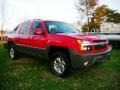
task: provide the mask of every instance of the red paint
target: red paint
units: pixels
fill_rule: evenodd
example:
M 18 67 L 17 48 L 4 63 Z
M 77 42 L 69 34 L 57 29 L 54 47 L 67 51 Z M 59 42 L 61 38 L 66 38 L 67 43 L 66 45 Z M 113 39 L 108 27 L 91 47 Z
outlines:
M 99 52 L 107 50 L 109 45 L 107 44 L 106 43 L 106 48 L 98 50 L 95 50 L 94 46 L 91 47 L 94 48 L 90 51 L 81 51 L 80 47 L 82 46 L 79 44 L 78 44 L 77 40 L 84 40 L 92 42 L 95 40 L 106 40 L 106 42 L 108 42 L 105 38 L 98 36 L 94 36 L 86 34 L 72 33 L 57 33 L 53 34 L 52 32 L 52 34 L 47 32 L 48 31 L 45 25 L 44 20 L 38 20 L 37 21 L 40 21 L 42 24 L 42 26 L 44 30 L 44 34 L 42 35 L 34 35 L 30 34 L 31 29 L 32 25 L 32 23 L 37 20 L 31 20 L 33 21 L 30 21 L 30 25 L 28 30 L 28 34 L 19 34 L 19 31 L 22 26 L 22 23 L 19 27 L 16 32 L 16 33 L 11 34 L 7 34 L 6 39 L 7 41 L 11 41 L 17 44 L 25 45 L 35 47 L 41 48 L 45 48 L 48 44 L 50 46 L 52 45 L 57 46 L 70 48 L 74 49 L 78 52 L 80 53 L 85 52 Z

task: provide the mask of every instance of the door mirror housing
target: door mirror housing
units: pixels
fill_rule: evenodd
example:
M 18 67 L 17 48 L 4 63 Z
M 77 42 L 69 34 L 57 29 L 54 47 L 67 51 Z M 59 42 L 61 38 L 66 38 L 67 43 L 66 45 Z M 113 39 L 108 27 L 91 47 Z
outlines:
M 34 30 L 34 34 L 36 35 L 40 35 L 44 34 L 43 29 L 39 28 L 38 28 Z

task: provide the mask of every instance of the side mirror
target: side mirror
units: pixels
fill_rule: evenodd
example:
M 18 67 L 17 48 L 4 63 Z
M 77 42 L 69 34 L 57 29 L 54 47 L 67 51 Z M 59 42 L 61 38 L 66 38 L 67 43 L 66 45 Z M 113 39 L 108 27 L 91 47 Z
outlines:
M 36 35 L 40 35 L 44 34 L 43 29 L 39 28 L 38 28 L 34 30 L 34 34 Z

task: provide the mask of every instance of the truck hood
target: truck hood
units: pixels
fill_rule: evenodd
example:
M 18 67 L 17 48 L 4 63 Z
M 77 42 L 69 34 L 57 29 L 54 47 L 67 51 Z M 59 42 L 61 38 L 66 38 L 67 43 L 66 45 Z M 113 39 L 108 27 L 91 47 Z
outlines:
M 81 33 L 82 34 L 78 33 L 58 33 L 59 35 L 71 37 L 82 40 L 86 40 L 90 41 L 97 40 L 104 40 L 107 39 L 98 35 L 93 35 Z

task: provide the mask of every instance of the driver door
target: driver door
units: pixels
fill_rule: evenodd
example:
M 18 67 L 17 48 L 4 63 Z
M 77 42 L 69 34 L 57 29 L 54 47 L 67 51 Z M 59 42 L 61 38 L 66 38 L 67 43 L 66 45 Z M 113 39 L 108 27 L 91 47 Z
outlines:
M 43 30 L 44 33 L 44 30 L 41 22 L 39 21 L 34 21 L 32 24 L 31 30 L 30 33 L 30 45 L 32 53 L 36 55 L 36 54 L 42 57 L 43 56 L 44 56 L 45 49 L 46 45 L 46 40 L 47 42 L 46 37 L 45 33 L 40 35 L 35 35 L 34 32 L 37 28 L 41 28 L 39 29 Z

